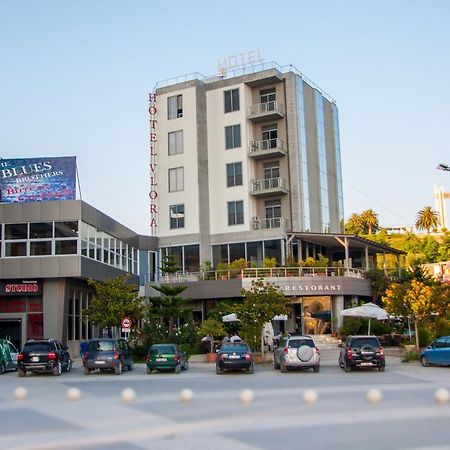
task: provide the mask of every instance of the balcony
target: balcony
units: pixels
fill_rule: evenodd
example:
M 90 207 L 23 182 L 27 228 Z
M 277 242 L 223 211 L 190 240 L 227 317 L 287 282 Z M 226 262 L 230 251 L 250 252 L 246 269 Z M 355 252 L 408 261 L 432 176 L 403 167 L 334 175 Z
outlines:
M 269 157 L 279 157 L 286 156 L 287 152 L 285 142 L 279 139 L 270 139 L 268 140 L 263 140 L 251 141 L 248 153 L 250 157 L 257 159 L 261 159 Z
M 251 222 L 253 231 L 264 230 L 282 229 L 283 230 L 287 229 L 288 225 L 288 219 L 280 217 L 272 218 L 261 219 L 257 217 L 253 217 Z
M 282 119 L 285 117 L 285 106 L 277 101 L 271 101 L 269 102 L 253 105 L 248 108 L 248 113 L 247 118 L 255 122 L 261 122 L 273 120 Z
M 288 185 L 286 180 L 282 178 L 269 178 L 267 179 L 255 179 L 251 180 L 251 185 L 250 194 L 257 197 L 263 197 L 277 195 L 284 195 L 288 193 Z

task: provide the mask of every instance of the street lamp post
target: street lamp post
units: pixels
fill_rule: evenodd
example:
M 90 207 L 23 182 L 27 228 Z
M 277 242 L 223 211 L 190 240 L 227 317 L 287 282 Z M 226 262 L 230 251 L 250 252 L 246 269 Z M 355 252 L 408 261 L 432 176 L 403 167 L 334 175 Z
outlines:
M 450 171 L 450 166 L 446 164 L 440 163 L 436 168 L 436 169 L 446 171 Z

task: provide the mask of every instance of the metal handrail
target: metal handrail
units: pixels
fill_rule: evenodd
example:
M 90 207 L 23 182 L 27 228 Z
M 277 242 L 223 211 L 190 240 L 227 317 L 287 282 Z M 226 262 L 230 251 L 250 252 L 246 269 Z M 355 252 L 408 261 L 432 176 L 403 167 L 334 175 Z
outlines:
M 267 151 L 275 149 L 283 151 L 286 151 L 286 145 L 284 141 L 275 137 L 274 139 L 262 140 L 255 140 L 251 142 L 249 149 L 250 153 L 261 151 Z
M 248 117 L 262 114 L 276 112 L 285 115 L 285 106 L 277 101 L 276 100 L 252 105 L 248 107 Z

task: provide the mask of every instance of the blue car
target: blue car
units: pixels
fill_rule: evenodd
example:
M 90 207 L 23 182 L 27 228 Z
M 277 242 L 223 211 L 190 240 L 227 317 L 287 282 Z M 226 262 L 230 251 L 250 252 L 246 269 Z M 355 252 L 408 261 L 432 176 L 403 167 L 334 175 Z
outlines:
M 420 361 L 423 366 L 438 365 L 450 365 L 450 336 L 443 336 L 438 338 L 429 345 L 420 354 Z

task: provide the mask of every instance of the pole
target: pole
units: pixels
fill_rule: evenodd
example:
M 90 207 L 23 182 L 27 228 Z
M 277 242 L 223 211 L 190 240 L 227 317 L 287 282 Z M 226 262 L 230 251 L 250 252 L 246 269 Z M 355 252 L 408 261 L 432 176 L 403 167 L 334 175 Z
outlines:
M 369 316 L 368 327 L 368 335 L 370 335 L 371 322 L 371 318 Z

